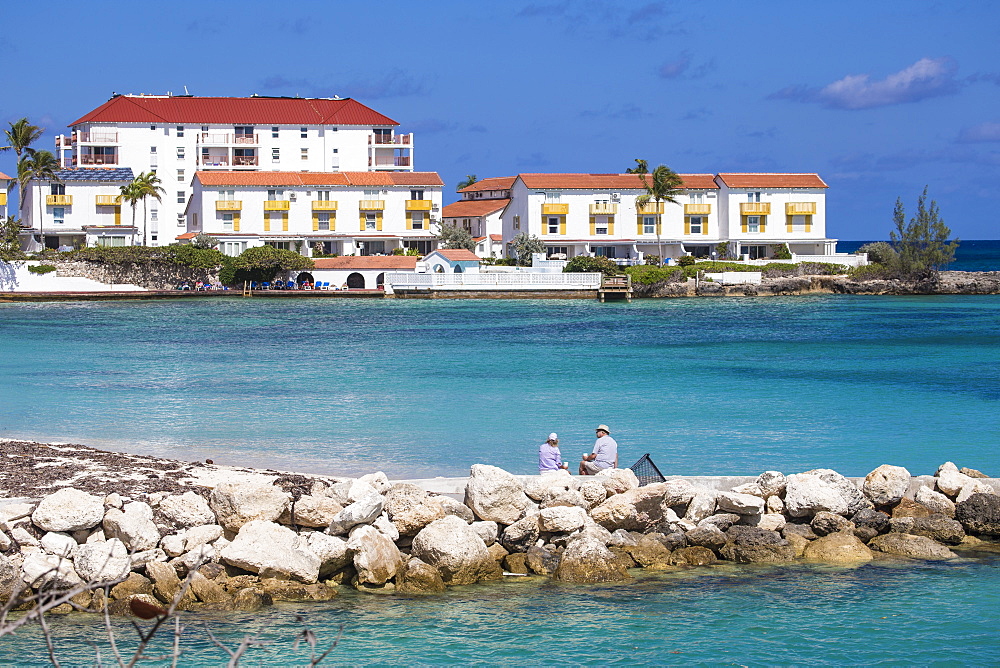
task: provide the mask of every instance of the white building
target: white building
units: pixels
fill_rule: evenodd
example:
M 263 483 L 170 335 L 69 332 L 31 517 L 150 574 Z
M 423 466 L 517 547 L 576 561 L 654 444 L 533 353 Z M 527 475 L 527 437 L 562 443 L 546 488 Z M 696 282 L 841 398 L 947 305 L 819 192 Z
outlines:
M 120 187 L 133 181 L 133 172 L 127 168 L 93 168 L 55 171 L 56 180 L 32 180 L 22 195 L 24 203 L 21 213 L 23 248 L 29 251 L 41 250 L 41 237 L 45 239 L 45 247 L 69 249 L 76 247 L 97 245 L 126 246 L 142 243 L 141 227 L 143 219 L 143 205 L 139 203 L 135 211 L 135 225 L 132 220 L 133 211 L 127 203 L 123 206 L 120 195 Z M 152 243 L 167 242 L 158 238 L 160 226 L 156 209 L 147 202 L 148 233 Z
M 470 186 L 459 191 L 463 199 L 442 208 L 442 225 L 463 228 L 472 235 L 476 244 L 476 254 L 482 257 L 504 257 L 502 213 L 510 201 L 510 190 L 516 177 L 499 177 L 481 180 Z
M 312 283 L 321 281 L 329 284 L 331 289 L 375 289 L 384 286 L 386 272 L 415 272 L 419 260 L 417 256 L 344 256 L 332 258 L 319 258 L 314 260 L 314 269 L 295 273 L 294 280 L 301 285 L 305 281 Z
M 296 171 L 319 172 L 350 171 L 413 171 L 413 134 L 396 134 L 397 122 L 352 99 L 330 99 L 263 97 L 233 98 L 165 95 L 118 95 L 70 124 L 71 133 L 56 137 L 56 155 L 63 169 L 114 167 L 131 169 L 134 174 L 155 171 L 165 191 L 161 201 L 148 203 L 165 229 L 183 232 L 185 210 L 192 191 L 192 176 L 199 171 Z M 168 234 L 149 245 L 169 243 L 176 234 Z
M 389 254 L 396 249 L 414 249 L 424 256 L 437 246 L 432 226 L 440 215 L 443 182 L 435 172 L 261 172 L 205 171 L 195 173 L 185 226 L 188 231 L 177 238 L 183 241 L 203 232 L 220 240 L 220 250 L 234 257 L 250 247 L 269 245 L 298 252 L 304 255 L 354 255 L 365 256 Z
M 8 202 L 10 189 L 14 182 L 13 178 L 0 171 L 0 216 L 7 217 L 8 215 Z

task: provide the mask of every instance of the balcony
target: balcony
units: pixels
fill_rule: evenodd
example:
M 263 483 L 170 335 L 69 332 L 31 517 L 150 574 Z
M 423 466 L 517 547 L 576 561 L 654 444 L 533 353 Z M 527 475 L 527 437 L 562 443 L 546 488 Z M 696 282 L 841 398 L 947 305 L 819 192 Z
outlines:
M 651 201 L 637 206 L 637 212 L 640 214 L 650 215 L 657 214 L 664 214 L 664 202 L 657 202 Z
M 290 200 L 266 200 L 264 203 L 264 211 L 288 211 L 290 208 Z
M 73 195 L 46 195 L 46 204 L 50 206 L 72 206 Z
M 407 211 L 432 211 L 432 200 L 413 200 L 407 199 L 405 207 Z
M 227 155 L 203 155 L 200 158 L 200 162 L 201 166 L 210 167 L 229 167 L 229 159 Z
M 396 136 L 386 135 L 369 135 L 369 145 L 412 145 L 412 132 L 411 134 L 395 135 Z
M 740 211 L 741 215 L 770 215 L 770 203 L 765 202 L 761 203 L 751 203 L 745 202 L 740 204 Z
M 360 200 L 359 206 L 359 210 L 374 211 L 380 211 L 385 209 L 385 200 Z
M 816 211 L 816 202 L 788 202 L 785 206 L 786 215 L 815 215 Z
M 216 202 L 216 211 L 240 211 L 242 208 L 242 200 L 220 200 Z
M 568 215 L 569 206 L 568 203 L 542 203 L 542 215 Z
M 259 144 L 259 134 L 237 134 L 223 133 L 203 132 L 198 135 L 199 140 L 202 145 L 229 145 L 233 144 L 246 145 L 255 145 Z
M 594 202 L 589 205 L 589 209 L 590 215 L 616 215 L 618 212 L 618 204 L 610 202 Z
M 118 154 L 106 155 L 82 154 L 79 159 L 80 164 L 87 165 L 118 165 Z
M 118 143 L 118 132 L 89 132 L 79 131 L 76 137 L 78 142 L 82 143 L 105 144 L 113 144 Z
M 699 203 L 693 204 L 684 204 L 684 215 L 709 215 L 711 212 L 711 204 Z
M 232 165 L 235 167 L 254 167 L 259 164 L 259 160 L 258 156 L 234 156 L 232 160 Z
M 109 195 L 96 195 L 95 197 L 97 206 L 117 206 L 121 205 L 121 196 Z
M 338 207 L 338 202 L 334 200 L 314 200 L 312 203 L 312 211 L 336 211 Z
M 57 148 L 64 148 L 71 147 L 75 140 L 72 136 L 60 135 L 56 137 L 55 144 Z

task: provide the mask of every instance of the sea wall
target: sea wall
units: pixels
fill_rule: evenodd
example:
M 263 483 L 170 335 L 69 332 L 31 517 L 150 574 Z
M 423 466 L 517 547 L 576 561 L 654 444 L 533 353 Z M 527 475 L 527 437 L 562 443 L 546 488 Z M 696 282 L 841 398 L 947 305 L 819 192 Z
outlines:
M 661 570 L 710 566 L 720 561 L 789 564 L 800 560 L 853 566 L 880 559 L 945 560 L 957 558 L 956 550 L 997 550 L 1000 536 L 1000 482 L 948 462 L 933 475 L 915 478 L 903 467 L 882 465 L 857 482 L 826 468 L 788 475 L 773 470 L 736 485 L 681 478 L 642 485 L 630 469 L 613 469 L 589 478 L 563 472 L 520 478 L 494 466 L 473 465 L 462 502 L 411 483 L 392 483 L 380 472 L 353 479 L 313 479 L 300 476 L 253 475 L 183 491 L 101 495 L 66 486 L 37 500 L 11 499 L 0 503 L 0 595 L 28 608 L 31 593 L 69 591 L 78 608 L 126 613 L 140 606 L 254 610 L 278 600 L 329 600 L 344 586 L 375 593 L 434 593 L 451 586 L 498 580 L 507 575 L 536 575 L 571 583 L 628 581 L 634 568 Z M 92 584 L 110 582 L 108 593 Z
M 55 259 L 45 261 L 57 267 L 57 273 L 61 276 L 77 276 L 91 279 L 106 284 L 130 284 L 140 286 L 148 290 L 172 290 L 186 281 L 192 286 L 199 280 L 219 284 L 218 269 L 198 269 L 181 265 L 169 264 L 117 265 L 84 261 Z

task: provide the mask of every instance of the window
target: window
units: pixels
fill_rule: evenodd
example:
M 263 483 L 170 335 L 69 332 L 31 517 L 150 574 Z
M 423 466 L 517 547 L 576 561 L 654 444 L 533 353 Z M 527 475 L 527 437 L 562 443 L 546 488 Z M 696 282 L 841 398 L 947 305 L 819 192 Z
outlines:
M 643 226 L 643 234 L 655 234 L 656 230 L 656 220 L 655 216 L 642 216 Z
M 751 245 L 749 246 L 742 246 L 741 252 L 749 256 L 751 260 L 767 258 L 768 254 L 766 245 Z
M 302 148 L 300 149 L 301 159 L 304 160 L 308 160 L 308 148 Z
M 600 222 L 595 225 L 595 235 L 607 235 L 608 231 L 607 222 L 600 223 Z
M 270 246 L 277 249 L 286 250 L 291 250 L 291 242 L 285 241 L 269 241 L 264 244 Z
M 149 126 L 152 131 L 154 131 L 158 128 L 157 127 L 155 124 L 153 124 Z
M 185 157 L 185 148 L 183 147 L 177 147 L 176 151 L 177 159 L 184 159 Z
M 279 127 L 275 126 L 271 128 L 271 134 L 272 138 L 278 138 L 279 136 Z
M 208 132 L 210 126 L 204 125 L 201 126 L 201 131 L 204 132 Z
M 433 251 L 432 246 L 434 242 L 427 240 L 406 240 L 403 242 L 404 248 L 415 249 L 422 255 L 426 255 Z
M 760 224 L 761 216 L 752 215 L 750 216 L 746 216 L 747 226 L 747 232 L 752 233 L 760 233 Z
M 761 193 L 758 191 L 747 192 L 748 198 L 748 202 L 753 203 L 758 203 L 761 201 L 760 198 Z
M 235 201 L 235 190 L 220 190 L 218 200 L 221 201 Z
M 158 209 L 154 206 L 150 208 L 150 221 L 153 222 L 157 222 L 158 220 Z
M 317 223 L 319 231 L 330 231 L 330 213 L 324 213 L 322 212 L 317 214 Z
M 284 195 L 283 190 L 277 189 L 268 189 L 268 200 L 271 201 L 280 200 L 284 199 Z
M 177 203 L 184 204 L 186 201 L 185 191 L 177 191 Z
M 337 154 L 339 153 L 339 149 L 337 148 L 333 148 L 332 151 L 332 153 L 336 155 Z
M 513 215 L 513 227 L 516 229 L 520 229 L 520 217 L 519 215 L 515 215 L 514 217 Z
M 273 148 L 272 151 L 272 163 L 276 163 L 280 162 L 280 149 L 278 148 Z
M 245 242 L 237 242 L 225 241 L 220 245 L 220 249 L 225 256 L 235 257 L 240 255 L 245 249 Z
M 96 245 L 102 247 L 122 247 L 126 245 L 124 236 L 99 236 L 96 242 Z
M 465 218 L 462 225 L 465 230 L 470 232 L 471 233 L 472 228 L 471 221 L 469 218 Z
M 224 212 L 222 213 L 223 231 L 232 231 L 234 223 L 234 213 Z
M 308 128 L 306 127 L 301 127 L 300 130 L 300 138 L 308 138 Z
M 373 129 L 374 137 L 374 144 L 392 144 L 392 129 Z
M 65 207 L 53 207 L 53 221 L 56 225 L 65 223 Z
M 375 212 L 365 212 L 365 229 L 375 231 L 377 224 L 377 218 Z
M 380 240 L 378 241 L 372 241 L 362 242 L 363 244 L 360 250 L 360 255 L 364 256 L 379 255 L 385 254 L 385 241 Z
M 316 194 L 317 200 L 322 201 L 330 201 L 330 191 L 326 190 L 318 190 Z
M 179 138 L 183 138 L 185 129 L 184 126 L 176 126 L 176 136 Z
M 547 218 L 546 233 L 551 234 L 558 234 L 560 225 L 560 218 L 556 216 Z
M 559 203 L 561 199 L 560 192 L 545 192 L 545 199 L 546 203 Z
M 701 192 L 693 192 L 689 194 L 690 203 L 696 204 L 700 204 L 704 203 L 705 195 Z
M 178 169 L 177 172 L 177 178 L 178 182 L 183 182 L 185 179 L 185 170 L 183 169 Z
M 552 256 L 563 256 L 559 259 L 565 259 L 568 254 L 568 247 L 560 246 L 546 246 L 546 254 L 548 259 L 557 259 Z
M 689 234 L 700 234 L 704 233 L 704 229 L 705 221 L 703 216 L 689 216 Z
M 364 190 L 363 195 L 364 199 L 378 199 L 379 195 L 379 190 Z
M 251 143 L 254 138 L 254 126 L 234 126 L 234 130 L 235 138 L 237 143 Z
M 424 200 L 424 190 L 410 190 L 410 200 Z
M 65 195 L 65 185 L 60 183 L 54 183 L 50 185 L 50 195 Z
M 157 152 L 157 148 L 156 146 L 152 146 L 151 145 L 150 150 L 151 155 L 155 155 Z
M 424 229 L 424 212 L 420 211 L 412 211 L 411 214 L 412 225 L 412 229 L 417 230 Z
M 611 259 L 616 258 L 616 247 L 612 246 L 596 246 L 591 249 L 596 257 L 605 257 Z

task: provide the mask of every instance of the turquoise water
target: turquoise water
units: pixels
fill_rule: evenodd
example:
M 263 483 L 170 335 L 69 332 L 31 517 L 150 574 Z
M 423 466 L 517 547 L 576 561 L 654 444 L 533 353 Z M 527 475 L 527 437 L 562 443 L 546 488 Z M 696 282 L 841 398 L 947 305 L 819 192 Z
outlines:
M 524 474 L 535 470 L 537 446 L 551 430 L 561 434 L 564 459 L 573 460 L 591 447 L 596 423 L 610 424 L 625 466 L 649 451 L 664 472 L 683 474 L 755 474 L 768 468 L 792 472 L 820 466 L 859 476 L 886 462 L 905 466 L 913 473 L 932 473 L 945 459 L 993 473 L 1000 470 L 1000 296 L 916 297 L 817 297 L 655 300 L 603 305 L 592 301 L 414 300 L 260 300 L 237 298 L 171 302 L 22 304 L 0 305 L 3 403 L 0 436 L 75 442 L 164 456 L 321 473 L 356 474 L 381 469 L 394 478 L 466 474 L 471 463 L 490 463 Z
M 1000 271 L 1000 240 L 961 240 L 955 255 L 955 261 L 947 266 L 945 269 L 959 271 Z M 837 246 L 837 252 L 852 253 L 870 241 L 838 241 Z
M 920 565 L 879 564 L 853 569 L 801 566 L 784 568 L 723 566 L 656 575 L 634 570 L 637 580 L 627 584 L 588 587 L 556 585 L 539 578 L 451 589 L 443 596 L 401 597 L 346 593 L 330 603 L 279 605 L 265 615 L 183 613 L 182 666 L 221 665 L 222 655 L 206 636 L 203 624 L 233 649 L 247 633 L 269 643 L 247 654 L 245 665 L 302 665 L 308 653 L 291 649 L 301 615 L 326 649 L 343 625 L 343 637 L 327 664 L 676 665 L 996 665 L 1000 643 L 996 631 L 1000 616 L 1000 590 L 996 587 L 1000 560 Z M 78 665 L 93 662 L 94 642 L 106 659 L 110 654 L 91 616 L 76 615 L 50 622 L 62 658 Z M 36 628 L 0 641 L 0 665 L 43 665 L 47 658 Z M 118 623 L 117 639 L 127 648 L 133 631 Z M 169 648 L 161 642 L 150 655 L 169 654 Z

